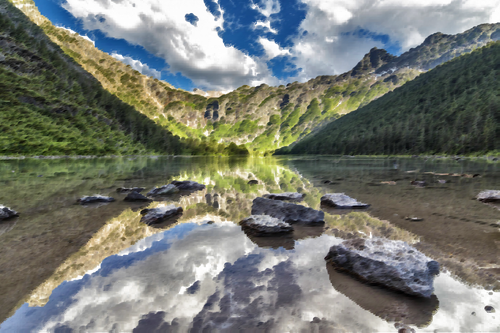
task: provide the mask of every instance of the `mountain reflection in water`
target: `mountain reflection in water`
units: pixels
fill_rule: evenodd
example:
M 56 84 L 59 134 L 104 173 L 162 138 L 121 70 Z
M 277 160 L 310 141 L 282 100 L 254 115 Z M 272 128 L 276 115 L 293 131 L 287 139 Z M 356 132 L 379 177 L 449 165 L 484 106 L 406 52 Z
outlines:
M 293 235 L 282 237 L 248 237 L 236 223 L 249 214 L 253 198 L 271 192 L 300 191 L 306 194 L 303 204 L 318 209 L 321 195 L 333 189 L 314 185 L 302 175 L 315 170 L 296 163 L 302 171 L 294 171 L 293 161 L 259 160 L 176 159 L 160 160 L 141 162 L 123 180 L 109 179 L 99 180 L 98 187 L 111 193 L 118 186 L 144 186 L 163 185 L 174 179 L 187 179 L 206 184 L 207 190 L 162 199 L 183 207 L 184 215 L 151 228 L 140 223 L 139 204 L 125 205 L 119 202 L 94 209 L 75 206 L 73 213 L 103 210 L 106 221 L 79 250 L 71 254 L 27 296 L 18 295 L 25 303 L 9 318 L 0 325 L 0 332 L 27 332 L 34 331 L 63 332 L 80 331 L 95 332 L 242 331 L 303 332 L 396 332 L 395 322 L 420 327 L 419 331 L 500 331 L 500 324 L 495 315 L 484 311 L 485 304 L 500 310 L 500 299 L 498 293 L 461 282 L 446 271 L 435 279 L 435 296 L 426 300 L 407 296 L 364 284 L 325 265 L 324 257 L 331 246 L 340 243 L 344 238 L 377 236 L 403 240 L 420 246 L 427 244 L 416 234 L 364 212 L 331 211 L 325 215 L 325 227 L 309 227 L 296 225 Z M 361 175 L 339 176 L 340 187 L 360 191 L 359 179 L 372 178 L 381 167 L 376 160 L 375 173 L 370 173 L 370 166 L 361 169 Z M 355 197 L 376 205 L 369 212 L 379 213 L 382 208 L 376 200 L 389 197 L 380 189 L 379 198 L 356 193 Z M 0 237 L 13 237 L 19 224 L 26 223 L 20 216 Z M 344 173 L 357 173 L 355 166 L 345 166 Z M 332 167 L 328 164 L 320 164 L 316 169 L 321 172 Z M 258 179 L 259 185 L 247 184 L 250 179 Z M 151 207 L 166 204 L 162 202 L 152 202 Z M 8 184 L 22 188 L 23 183 L 13 183 Z

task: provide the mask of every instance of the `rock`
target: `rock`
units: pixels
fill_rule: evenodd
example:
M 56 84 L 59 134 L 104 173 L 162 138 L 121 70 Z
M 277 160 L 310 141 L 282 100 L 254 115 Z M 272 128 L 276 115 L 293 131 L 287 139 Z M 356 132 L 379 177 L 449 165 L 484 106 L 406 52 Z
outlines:
M 131 201 L 129 202 L 136 201 L 153 201 L 153 200 L 135 191 L 131 191 L 124 199 L 124 201 Z
M 439 181 L 438 179 L 438 183 L 443 184 L 447 183 L 447 181 L 445 180 L 440 179 Z
M 382 181 L 381 184 L 394 185 L 398 184 L 394 181 Z
M 282 220 L 288 223 L 302 223 L 309 224 L 324 223 L 324 212 L 315 210 L 304 206 L 280 201 L 258 197 L 253 200 L 251 215 L 268 215 Z
M 259 183 L 257 180 L 251 180 L 247 182 L 249 183 L 247 184 L 251 185 L 255 185 Z
M 160 223 L 170 218 L 178 215 L 183 212 L 183 207 L 177 207 L 174 205 L 166 205 L 168 206 L 154 208 L 150 209 L 145 209 L 140 212 L 143 215 L 140 221 L 149 225 Z
M 134 187 L 130 188 L 117 188 L 116 191 L 118 193 L 123 193 L 138 192 L 138 193 L 144 190 L 146 188 L 140 187 Z
M 279 219 L 272 217 L 268 215 L 253 215 L 245 219 L 240 222 L 241 228 L 250 234 L 257 236 L 275 236 L 273 235 L 288 233 L 293 231 L 293 227 L 289 224 Z
M 372 283 L 377 284 L 412 295 L 424 297 L 431 297 L 433 290 L 433 279 L 439 272 L 439 264 L 406 243 L 402 241 L 396 241 L 378 238 L 364 239 L 356 238 L 331 247 L 329 252 L 325 259 L 337 269 L 346 271 L 362 280 Z
M 112 202 L 116 200 L 114 198 L 100 195 L 95 195 L 91 196 L 84 196 L 76 201 L 83 205 L 86 204 L 101 202 Z
M 19 213 L 9 208 L 2 205 L 0 205 L 0 220 L 3 220 L 19 216 Z
M 484 308 L 487 313 L 494 313 L 496 312 L 494 308 L 491 306 L 485 306 L 485 308 Z
M 370 206 L 369 204 L 362 203 L 348 196 L 343 193 L 329 193 L 321 197 L 321 203 L 326 204 L 332 206 L 336 208 L 366 208 Z
M 418 217 L 405 217 L 405 220 L 410 220 L 408 221 L 417 222 L 422 221 L 425 219 Z
M 484 202 L 500 202 L 500 190 L 484 190 L 486 191 L 482 191 L 476 196 L 477 200 Z
M 193 181 L 172 181 L 171 184 L 175 186 L 180 190 L 190 190 L 195 191 L 202 190 L 206 188 L 206 186 Z
M 300 193 L 294 192 L 287 192 L 283 193 L 274 193 L 266 194 L 262 197 L 269 199 L 276 200 L 290 200 L 299 201 L 303 199 L 305 195 Z
M 179 192 L 179 188 L 176 186 L 172 184 L 167 184 L 169 185 L 164 185 L 159 188 L 156 188 L 156 187 L 147 193 L 148 196 L 155 196 L 173 194 Z
M 426 181 L 420 181 L 414 180 L 410 182 L 410 184 L 415 186 L 418 187 L 425 187 L 426 185 Z

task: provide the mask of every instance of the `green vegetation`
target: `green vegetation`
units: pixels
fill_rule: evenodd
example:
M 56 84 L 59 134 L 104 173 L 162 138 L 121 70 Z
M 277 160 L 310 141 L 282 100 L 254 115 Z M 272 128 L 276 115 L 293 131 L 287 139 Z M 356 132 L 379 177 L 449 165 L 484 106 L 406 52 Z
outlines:
M 454 59 L 420 76 L 392 92 L 328 125 L 316 134 L 308 137 L 290 149 L 283 149 L 279 153 L 312 154 L 359 154 L 363 155 L 378 154 L 479 154 L 500 152 L 500 42 L 492 42 L 486 46 L 478 49 L 471 53 Z

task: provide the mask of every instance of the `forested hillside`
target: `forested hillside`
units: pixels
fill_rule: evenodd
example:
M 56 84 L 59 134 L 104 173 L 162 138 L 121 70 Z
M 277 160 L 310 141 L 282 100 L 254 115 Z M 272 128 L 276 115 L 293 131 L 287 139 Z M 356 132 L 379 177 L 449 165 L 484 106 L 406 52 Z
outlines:
M 339 75 L 318 77 L 304 83 L 294 82 L 286 86 L 272 87 L 264 84 L 257 87 L 243 86 L 225 95 L 209 98 L 174 88 L 170 84 L 143 75 L 98 49 L 89 41 L 65 29 L 56 27 L 40 14 L 32 0 L 10 0 L 44 30 L 47 35 L 86 70 L 96 77 L 106 89 L 176 135 L 183 138 L 193 147 L 203 145 L 209 150 L 220 150 L 216 143 L 229 143 L 244 144 L 254 153 L 261 153 L 289 145 L 301 139 L 307 134 L 391 91 L 440 63 L 484 45 L 500 36 L 500 24 L 486 24 L 475 27 L 461 34 L 453 35 L 435 34 L 426 39 L 423 44 L 397 57 L 390 55 L 384 50 L 374 48 L 349 72 Z
M 46 37 L 43 31 L 7 1 L 0 1 L 0 155 L 94 155 L 155 153 L 166 154 L 232 154 L 247 153 L 246 149 L 234 145 L 200 144 L 183 141 L 163 127 L 104 89 L 96 79 L 84 70 Z
M 290 149 L 284 148 L 279 153 L 310 154 L 431 154 L 455 154 L 496 153 L 500 152 L 500 42 L 492 42 L 486 46 L 452 60 L 418 77 L 414 80 L 358 110 L 330 124 L 314 135 L 308 137 Z

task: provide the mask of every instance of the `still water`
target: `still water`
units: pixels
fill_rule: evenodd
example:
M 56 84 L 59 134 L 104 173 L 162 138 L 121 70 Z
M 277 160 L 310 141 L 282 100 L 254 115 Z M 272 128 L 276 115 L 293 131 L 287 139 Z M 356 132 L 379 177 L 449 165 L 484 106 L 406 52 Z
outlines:
M 402 323 L 420 332 L 500 332 L 500 209 L 472 199 L 483 189 L 500 189 L 500 163 L 484 160 L 307 157 L 249 159 L 237 158 L 140 157 L 135 158 L 72 160 L 18 160 L 0 161 L 0 203 L 21 212 L 19 218 L 0 223 L 0 332 L 209 332 L 213 331 L 290 332 L 396 332 Z M 323 260 L 330 247 L 352 237 L 382 237 L 407 241 L 441 264 L 442 272 L 434 281 L 435 293 L 430 299 L 419 299 L 361 283 L 328 267 Z M 325 211 L 325 227 L 296 227 L 293 236 L 270 238 L 248 237 L 237 224 L 250 214 L 252 200 L 259 195 L 296 190 L 306 194 L 304 205 Z M 173 180 L 192 180 L 208 185 L 205 190 L 182 196 L 164 197 L 165 201 L 182 206 L 184 210 L 182 217 L 151 227 L 139 222 L 141 208 L 166 204 L 162 202 L 147 204 L 126 203 L 115 188 L 139 186 L 147 189 L 167 184 Z M 320 206 L 320 196 L 339 191 L 372 205 L 367 211 L 335 210 Z M 104 205 L 84 206 L 74 204 L 79 197 L 94 194 L 111 195 L 118 201 Z M 410 184 L 412 180 L 426 181 L 426 187 L 417 187 Z M 492 306 L 497 312 L 488 314 L 484 306 Z M 258 185 L 249 185 L 248 180 L 258 180 Z M 410 217 L 417 217 L 423 221 L 413 222 Z

